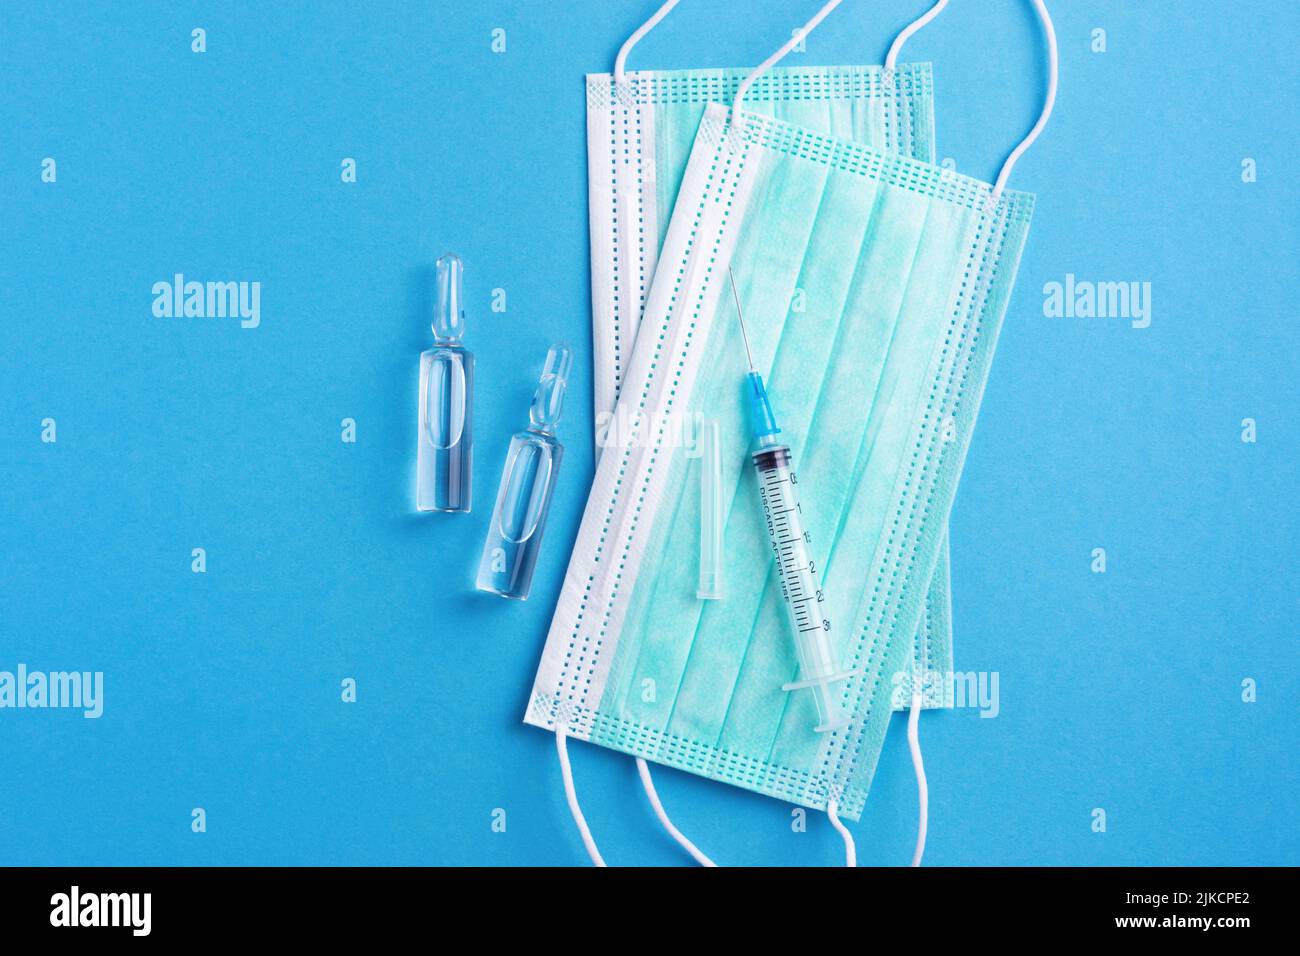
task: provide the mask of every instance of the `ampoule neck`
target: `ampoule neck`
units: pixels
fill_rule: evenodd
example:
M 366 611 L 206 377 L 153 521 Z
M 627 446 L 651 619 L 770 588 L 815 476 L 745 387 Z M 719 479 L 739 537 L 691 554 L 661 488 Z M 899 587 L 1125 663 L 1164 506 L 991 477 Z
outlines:
M 463 264 L 459 257 L 451 253 L 440 256 L 436 262 L 436 297 L 432 328 L 436 347 L 461 347 L 465 321 L 463 305 Z
M 545 366 L 529 411 L 530 424 L 528 431 L 553 438 L 561 415 L 571 361 L 571 353 L 565 345 L 555 345 L 549 350 Z

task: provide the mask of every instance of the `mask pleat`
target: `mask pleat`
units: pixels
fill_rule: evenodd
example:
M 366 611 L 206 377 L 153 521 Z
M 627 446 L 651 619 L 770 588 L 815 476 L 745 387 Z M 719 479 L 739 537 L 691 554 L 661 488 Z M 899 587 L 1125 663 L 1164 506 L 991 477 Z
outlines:
M 854 107 L 861 115 L 871 117 L 875 136 L 891 151 L 934 162 L 933 109 L 928 68 L 899 67 L 880 97 L 864 102 L 855 102 Z M 930 583 L 917 631 L 911 640 L 912 673 L 948 672 L 952 667 L 951 619 L 946 612 L 950 605 L 947 533 L 940 550 L 945 576 Z M 896 706 L 903 707 L 910 703 L 910 693 L 896 698 Z M 943 706 L 942 700 L 927 696 L 926 706 Z
M 927 365 L 914 359 L 918 355 L 928 358 L 941 331 L 950 291 L 924 279 L 928 276 L 953 273 L 964 252 L 952 240 L 956 210 L 931 203 L 925 229 L 910 269 L 903 275 L 923 277 L 921 281 L 909 281 L 893 322 L 893 335 L 884 352 L 885 361 L 871 403 L 854 469 L 857 481 L 853 502 L 835 536 L 837 542 L 844 540 L 879 541 L 895 477 L 902 462 L 902 446 L 905 439 L 898 431 L 907 426 L 919 400 Z M 865 581 L 866 566 L 876 551 L 873 547 L 833 554 L 828 567 L 827 590 L 837 615 L 848 623 L 856 610 Z M 837 590 L 830 587 L 832 579 L 843 583 Z
M 679 617 L 699 610 L 693 589 L 668 578 L 682 571 L 677 562 L 664 560 L 673 529 L 683 519 L 680 509 L 698 509 L 698 500 L 684 498 L 686 459 L 684 450 L 669 443 L 654 456 L 658 487 L 665 490 L 649 539 L 638 543 L 643 553 L 643 572 L 637 575 L 623 620 L 621 646 L 631 646 L 634 650 L 615 656 L 602 697 L 602 709 L 656 728 L 664 727 L 689 644 L 682 636 L 683 624 L 667 631 L 660 628 L 656 609 L 661 604 L 672 607 Z M 718 227 L 711 225 L 728 208 L 717 200 L 733 192 L 738 159 L 721 150 L 698 170 L 701 194 L 699 226 L 689 230 L 690 234 L 715 235 Z M 673 269 L 694 274 L 693 283 L 681 278 L 671 322 L 664 326 L 664 336 L 682 335 L 695 307 L 681 304 L 691 284 L 697 288 L 690 295 L 692 302 L 705 282 L 711 283 L 717 296 L 719 278 L 710 275 L 711 247 L 695 248 L 685 263 L 674 262 Z M 695 355 L 707 354 L 713 324 L 695 323 Z M 706 387 L 710 366 L 705 366 L 696 377 L 691 395 Z M 686 396 L 672 410 L 674 424 L 684 420 Z M 641 407 L 639 411 L 650 416 L 670 409 Z M 656 373 L 662 376 L 672 374 L 669 365 Z M 694 628 L 693 619 L 683 632 L 688 636 Z M 652 330 L 658 336 L 661 324 L 657 319 Z M 638 494 L 630 484 L 624 494 Z M 668 362 L 668 350 L 659 359 Z
M 910 281 L 899 315 L 877 395 L 873 403 L 858 460 L 858 481 L 829 563 L 825 586 L 836 613 L 849 624 L 848 647 L 854 647 L 865 625 L 864 606 L 896 583 L 897 569 L 881 565 L 883 543 L 899 532 L 894 523 L 895 485 L 908 460 L 912 424 L 926 411 L 923 399 L 932 374 L 931 361 L 937 347 L 947 333 L 954 292 L 971 249 L 973 213 L 949 204 L 931 203 L 926 228 L 913 268 L 914 277 L 953 276 L 948 284 L 925 281 Z M 884 645 L 869 644 L 856 659 L 845 656 L 841 662 L 864 671 L 855 681 L 870 688 L 863 717 L 868 725 L 867 736 L 875 742 L 882 738 L 892 704 L 889 684 L 893 673 L 884 673 Z M 890 629 L 896 634 L 914 635 L 920 619 L 924 591 L 914 587 L 915 601 L 895 612 Z M 890 650 L 900 668 L 911 653 L 911 643 L 895 641 Z M 799 747 L 798 728 L 785 727 L 782 735 Z M 867 548 L 841 548 L 840 542 L 870 542 Z M 780 741 L 773 754 L 783 752 Z
M 791 217 L 755 221 L 751 229 L 741 224 L 745 242 L 743 261 L 752 265 L 737 278 L 756 366 L 770 372 L 769 381 L 801 377 L 792 364 L 803 362 L 808 375 L 823 375 L 833 326 L 815 347 L 808 341 L 808 322 L 795 329 L 799 315 L 790 310 L 801 280 L 809 266 L 809 256 L 820 262 L 831 251 L 812 245 L 812 230 L 827 203 L 856 202 L 864 228 L 870 203 L 829 192 L 830 170 L 825 168 L 811 172 L 779 169 L 767 179 L 759 208 L 793 209 Z M 744 666 L 756 608 L 763 592 L 761 575 L 717 605 L 708 607 L 699 621 L 669 731 L 713 742 L 719 738 L 730 711 L 729 690 Z M 733 369 L 720 368 L 712 374 L 711 391 L 700 396 L 710 405 L 696 404 L 695 411 L 711 415 L 710 407 L 725 406 L 736 444 L 735 468 L 724 475 L 724 501 L 728 501 L 727 549 L 748 567 L 760 555 L 763 568 L 770 566 L 770 553 L 749 457 L 747 411 L 743 402 L 743 363 L 738 377 Z M 780 413 L 797 441 L 808 423 L 791 388 L 790 410 Z M 744 356 L 737 325 L 731 344 L 738 359 Z M 735 306 L 724 296 L 720 301 L 720 311 L 732 314 Z M 803 260 L 793 251 L 803 249 Z M 684 526 L 683 534 L 695 530 Z
M 919 198 L 907 193 L 881 192 L 868 230 L 856 246 L 857 254 L 839 253 L 856 266 L 846 299 L 839 307 L 844 315 L 835 346 L 837 358 L 819 392 L 809 398 L 810 407 L 815 405 L 814 428 L 802 450 L 795 450 L 802 485 L 808 492 L 803 518 L 813 539 L 812 555 L 827 569 L 834 556 L 844 509 L 848 506 L 858 470 L 855 463 L 927 219 L 927 205 Z M 787 747 L 778 760 L 809 762 L 822 741 L 806 731 L 817 723 L 810 693 L 794 693 L 783 711 L 767 711 L 777 717 L 758 733 L 754 720 L 747 728 L 728 728 L 724 740 L 738 742 L 742 734 L 749 738 L 747 746 L 771 753 L 782 725 L 793 728 L 789 739 L 804 752 L 796 755 Z M 789 650 L 792 643 L 777 594 L 779 584 L 772 573 L 767 597 L 755 626 L 754 647 L 762 641 Z M 779 686 L 799 676 L 794 656 L 786 656 L 785 672 L 769 675 L 748 669 L 738 694 L 765 695 L 764 684 Z M 823 611 L 832 624 L 831 639 L 842 649 L 851 625 L 827 584 Z M 822 221 L 828 249 L 853 227 L 836 212 Z M 867 543 L 853 541 L 847 547 L 863 549 Z M 839 172 L 850 184 L 855 177 Z M 859 180 L 857 190 L 866 191 Z
M 823 488 L 816 479 L 811 486 L 817 507 L 802 514 L 813 540 L 812 553 L 820 561 L 845 495 L 831 487 L 834 481 L 846 481 L 856 448 L 856 430 L 851 423 L 857 413 L 848 404 L 837 406 L 827 395 L 850 384 L 843 372 L 862 364 L 844 358 L 845 338 L 861 318 L 848 308 L 861 262 L 853 250 L 863 250 L 872 222 L 877 191 L 838 171 L 830 175 L 821 208 L 835 210 L 836 231 L 815 230 L 805 253 L 794 304 L 783 328 L 780 349 L 768 380 L 783 429 L 782 438 L 791 445 L 801 483 L 820 472 L 828 484 Z M 733 598 L 738 618 L 749 621 L 750 635 L 729 718 L 719 739 L 723 747 L 765 754 L 777 726 L 748 716 L 756 712 L 778 713 L 785 704 L 781 687 L 797 669 L 795 650 L 779 599 L 779 590 L 757 492 L 757 482 L 752 466 L 743 470 L 732 511 L 742 517 L 727 543 L 740 554 L 763 553 L 765 573 L 762 586 L 753 585 Z M 798 695 L 788 703 L 807 712 L 812 726 L 817 724 L 810 696 Z M 815 444 L 823 449 L 821 464 L 808 453 Z M 851 444 L 845 444 L 846 426 L 854 435 Z M 819 290 L 814 297 L 803 295 L 804 288 Z
M 629 716 L 695 740 L 715 740 L 727 703 L 713 691 L 709 701 L 695 702 L 696 682 L 683 684 L 683 675 L 699 667 L 709 671 L 721 654 L 736 668 L 742 655 L 731 643 L 748 638 L 749 625 L 735 626 L 733 601 L 701 602 L 696 598 L 694 562 L 668 562 L 654 580 L 639 579 L 638 586 L 652 589 L 653 595 L 638 618 L 643 640 L 625 709 Z M 740 241 L 748 261 L 771 262 L 771 268 L 756 268 L 736 279 L 744 284 L 746 301 L 752 303 L 745 316 L 757 364 L 768 369 L 775 352 L 799 270 L 800 259 L 788 255 L 789 249 L 804 247 L 822 197 L 826 168 L 816 177 L 791 176 L 791 170 L 778 169 L 771 175 L 760 175 L 754 194 L 763 207 L 779 200 L 793 213 L 770 223 L 771 231 L 740 229 Z M 724 488 L 740 482 L 747 425 L 741 390 L 745 369 L 743 351 L 725 274 L 714 279 L 723 286 L 707 352 L 713 358 L 727 356 L 727 361 L 711 361 L 697 380 L 688 411 L 718 418 L 722 434 L 735 437 L 724 462 Z M 689 482 L 682 482 L 680 502 L 664 545 L 670 553 L 691 552 L 699 534 L 698 499 Z M 724 643 L 695 643 L 703 616 L 709 634 L 723 637 Z M 647 681 L 653 681 L 657 699 L 649 701 L 638 690 Z M 776 248 L 787 251 L 783 260 L 773 253 Z M 748 509 L 747 518 L 756 522 L 754 509 Z M 736 533 L 728 527 L 728 541 Z M 725 685 L 725 674 L 716 676 Z

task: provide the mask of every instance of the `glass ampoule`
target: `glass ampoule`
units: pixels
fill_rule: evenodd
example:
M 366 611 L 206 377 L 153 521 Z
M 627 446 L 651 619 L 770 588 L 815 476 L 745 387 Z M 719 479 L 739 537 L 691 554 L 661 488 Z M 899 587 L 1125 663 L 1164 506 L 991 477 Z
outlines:
M 522 601 L 528 596 L 563 451 L 555 436 L 555 429 L 560 417 L 572 356 L 567 346 L 555 345 L 550 348 L 544 369 L 530 408 L 530 426 L 512 437 L 491 521 L 481 557 L 477 581 L 478 589 Z
M 455 254 L 445 254 L 436 261 L 437 289 L 433 323 L 434 347 L 422 353 L 420 362 L 418 455 L 417 466 L 417 508 L 421 511 L 469 512 L 471 507 L 472 418 L 474 358 L 461 342 L 464 329 L 462 289 L 463 263 Z

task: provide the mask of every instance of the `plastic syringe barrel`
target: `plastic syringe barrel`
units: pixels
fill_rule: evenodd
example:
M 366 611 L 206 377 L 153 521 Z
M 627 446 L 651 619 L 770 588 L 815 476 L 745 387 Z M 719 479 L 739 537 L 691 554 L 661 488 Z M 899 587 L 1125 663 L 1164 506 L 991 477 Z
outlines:
M 821 732 L 839 729 L 847 724 L 848 718 L 840 704 L 840 683 L 852 673 L 839 670 L 834 648 L 830 639 L 830 624 L 823 614 L 824 599 L 816 567 L 809 551 L 810 539 L 803 526 L 800 506 L 795 490 L 797 483 L 788 447 L 783 444 L 758 449 L 752 457 L 758 472 L 760 495 L 764 508 L 766 525 L 775 557 L 787 617 L 795 640 L 800 666 L 800 680 L 784 685 L 785 691 L 808 687 L 814 691 L 819 720 L 816 730 Z

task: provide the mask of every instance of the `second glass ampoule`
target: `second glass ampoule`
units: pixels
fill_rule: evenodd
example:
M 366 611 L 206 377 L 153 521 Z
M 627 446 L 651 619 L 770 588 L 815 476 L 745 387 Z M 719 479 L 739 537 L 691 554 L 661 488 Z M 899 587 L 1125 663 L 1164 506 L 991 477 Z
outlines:
M 526 599 L 529 593 L 563 449 L 555 437 L 572 360 L 571 352 L 565 345 L 551 346 L 529 413 L 530 426 L 512 438 L 494 510 L 479 564 L 477 588 L 509 598 Z

